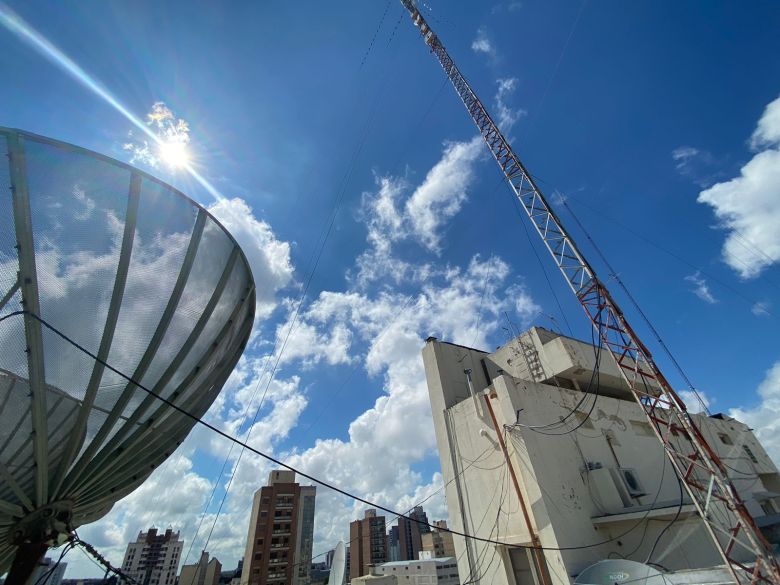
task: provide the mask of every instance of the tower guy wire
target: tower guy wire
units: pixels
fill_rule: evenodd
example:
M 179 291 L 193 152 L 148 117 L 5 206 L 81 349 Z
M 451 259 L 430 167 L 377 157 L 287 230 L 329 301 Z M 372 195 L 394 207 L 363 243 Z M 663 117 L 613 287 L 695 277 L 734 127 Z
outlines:
M 698 401 L 703 413 L 711 414 L 705 402 L 680 364 L 663 339 L 660 334 L 629 290 L 626 285 L 617 272 L 612 266 L 595 241 L 576 215 L 567 203 L 565 197 L 561 197 L 560 202 L 569 213 L 610 272 L 610 276 L 615 280 L 626 295 L 654 336 L 676 369 Z

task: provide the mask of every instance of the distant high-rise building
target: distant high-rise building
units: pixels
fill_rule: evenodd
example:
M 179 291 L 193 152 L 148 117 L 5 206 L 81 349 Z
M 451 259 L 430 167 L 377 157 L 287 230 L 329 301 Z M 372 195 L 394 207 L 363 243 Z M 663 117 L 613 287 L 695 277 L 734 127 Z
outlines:
M 417 560 L 421 547 L 421 534 L 430 532 L 427 516 L 421 506 L 417 506 L 408 514 L 409 518 L 401 517 L 398 522 L 399 540 L 399 547 L 398 560 Z
M 445 520 L 433 521 L 435 528 L 429 532 L 421 535 L 421 550 L 430 552 L 433 558 L 456 557 L 452 532 L 447 531 L 447 524 Z
M 316 486 L 301 486 L 295 482 L 295 472 L 278 469 L 270 473 L 268 485 L 255 492 L 240 585 L 309 585 L 310 579 L 316 490 Z
M 397 525 L 391 527 L 388 536 L 388 561 L 395 561 L 399 560 L 399 528 Z
M 29 578 L 27 582 L 34 585 L 41 583 L 45 580 L 46 585 L 61 585 L 64 573 L 67 566 L 66 562 L 57 563 L 49 557 L 46 557 L 39 562 L 37 567 Z M 46 578 L 45 575 L 50 571 L 52 572 Z
M 179 578 L 179 585 L 218 585 L 220 580 L 221 564 L 215 557 L 209 560 L 209 552 L 203 551 L 198 562 L 191 565 L 183 565 L 181 571 Z
M 140 532 L 136 541 L 129 543 L 127 549 L 122 566 L 122 570 L 137 583 L 143 585 L 174 585 L 175 583 L 184 542 L 179 539 L 180 532 L 173 532 L 170 528 L 161 534 L 153 527 L 146 532 Z
M 387 540 L 384 516 L 377 516 L 376 509 L 370 509 L 365 512 L 364 519 L 350 522 L 350 580 L 365 575 L 369 574 L 369 565 L 380 564 L 387 561 Z
M 333 558 L 335 553 L 335 549 L 331 549 L 326 553 L 325 560 L 325 564 L 326 568 L 330 569 L 332 565 Z

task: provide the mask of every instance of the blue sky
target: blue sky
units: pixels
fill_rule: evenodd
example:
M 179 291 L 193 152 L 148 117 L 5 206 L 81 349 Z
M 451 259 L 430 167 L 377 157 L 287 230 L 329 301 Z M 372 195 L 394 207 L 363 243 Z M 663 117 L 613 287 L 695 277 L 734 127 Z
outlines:
M 208 417 L 233 433 L 246 430 L 241 413 L 258 408 L 254 388 L 265 389 L 267 364 L 276 360 L 305 283 L 312 282 L 252 434 L 253 444 L 391 507 L 408 507 L 441 487 L 419 349 L 428 335 L 490 349 L 506 341 L 507 320 L 519 327 L 569 323 L 576 337 L 589 338 L 585 317 L 546 256 L 541 259 L 562 307 L 560 311 L 536 259 L 512 199 L 460 102 L 397 1 L 367 0 L 335 3 L 129 3 L 25 2 L 10 5 L 26 22 L 70 57 L 142 121 L 158 101 L 188 125 L 193 164 L 223 197 L 218 199 L 184 171 L 138 162 L 209 207 L 235 235 L 250 257 L 259 291 L 258 324 L 248 352 Z M 552 1 L 454 3 L 428 0 L 423 12 L 481 98 L 504 124 L 517 152 L 548 195 L 562 193 L 715 411 L 733 411 L 756 429 L 777 460 L 780 456 L 780 351 L 776 343 L 780 308 L 780 128 L 780 8 L 776 3 L 574 2 Z M 61 139 L 125 160 L 141 135 L 124 116 L 5 27 L 0 30 L 2 124 Z M 218 475 L 229 446 L 199 430 L 142 488 L 81 534 L 119 563 L 129 537 L 152 524 L 180 528 L 188 546 L 213 484 L 220 499 L 228 477 Z M 242 552 L 247 508 L 269 467 L 245 456 L 208 548 L 231 568 Z M 363 513 L 359 506 L 320 492 L 315 553 L 346 537 L 349 520 Z M 685 388 L 620 292 L 614 292 L 678 388 Z M 565 208 L 558 212 L 603 278 L 609 274 Z M 68 576 L 96 574 L 98 570 L 72 552 Z M 313 277 L 310 263 L 333 211 L 336 217 Z M 445 514 L 440 494 L 427 502 L 433 518 Z M 211 505 L 205 524 L 211 522 L 219 502 Z

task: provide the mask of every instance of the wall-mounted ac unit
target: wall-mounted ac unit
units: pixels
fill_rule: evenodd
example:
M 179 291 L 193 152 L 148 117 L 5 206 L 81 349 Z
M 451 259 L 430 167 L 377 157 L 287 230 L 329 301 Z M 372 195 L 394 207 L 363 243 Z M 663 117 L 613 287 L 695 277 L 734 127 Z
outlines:
M 622 479 L 626 489 L 631 497 L 638 497 L 646 495 L 647 493 L 644 489 L 635 470 L 630 468 L 619 468 L 619 473 Z

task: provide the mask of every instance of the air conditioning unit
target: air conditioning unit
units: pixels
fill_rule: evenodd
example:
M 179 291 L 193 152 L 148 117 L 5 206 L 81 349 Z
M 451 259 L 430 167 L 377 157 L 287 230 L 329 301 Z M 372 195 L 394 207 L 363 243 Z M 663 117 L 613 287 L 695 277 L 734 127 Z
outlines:
M 647 493 L 643 488 L 635 469 L 625 468 L 619 468 L 619 473 L 623 481 L 625 487 L 631 497 L 638 497 L 646 495 Z

